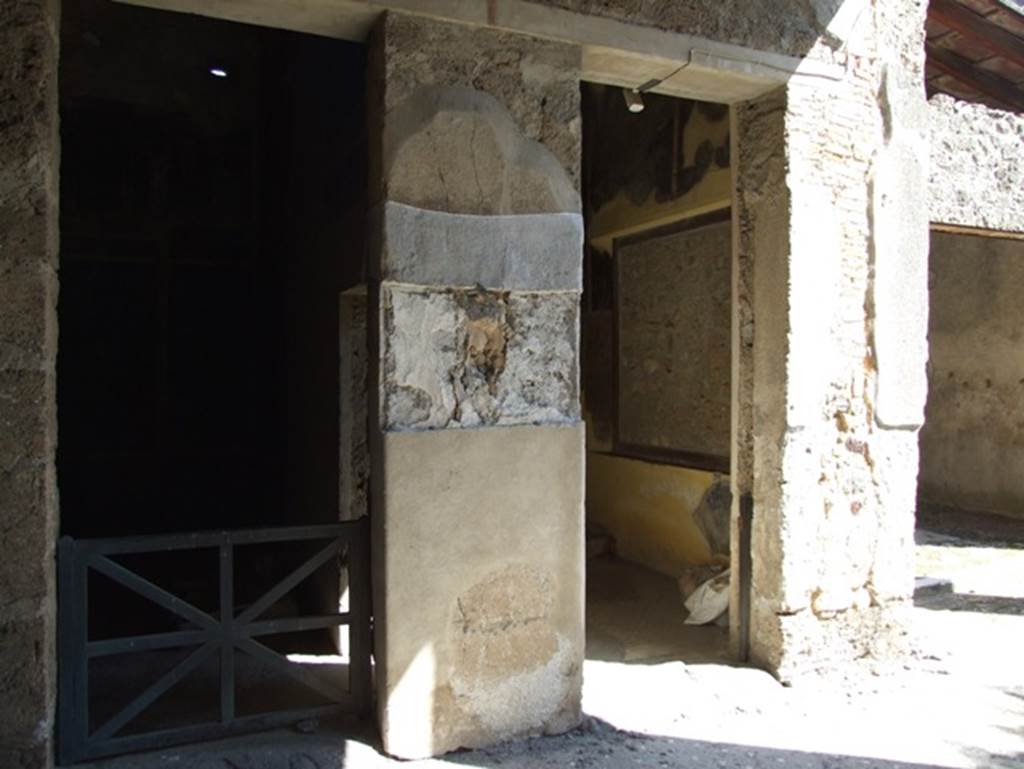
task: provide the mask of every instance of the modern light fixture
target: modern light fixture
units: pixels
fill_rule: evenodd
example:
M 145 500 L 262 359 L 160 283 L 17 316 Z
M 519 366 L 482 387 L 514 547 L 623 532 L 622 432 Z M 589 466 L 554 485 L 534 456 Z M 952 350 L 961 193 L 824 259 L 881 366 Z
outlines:
M 639 113 L 643 111 L 645 106 L 641 93 L 639 89 L 623 89 L 623 93 L 627 109 L 632 113 Z
M 228 72 L 226 69 L 219 67 L 211 67 L 209 70 L 209 74 L 215 77 L 220 78 L 224 78 L 228 77 Z
M 672 72 L 665 76 L 660 78 L 651 78 L 640 85 L 631 89 L 627 88 L 622 89 L 626 105 L 630 112 L 636 114 L 642 112 L 645 107 L 642 94 L 658 86 L 665 81 L 674 76 L 684 69 L 692 63 L 693 54 L 693 50 L 691 49 L 688 60 Z

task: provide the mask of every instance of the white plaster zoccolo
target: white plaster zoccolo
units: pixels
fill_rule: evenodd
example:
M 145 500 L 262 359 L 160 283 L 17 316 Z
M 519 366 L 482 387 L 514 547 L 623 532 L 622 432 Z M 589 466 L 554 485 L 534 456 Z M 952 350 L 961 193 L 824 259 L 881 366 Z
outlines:
M 376 524 L 386 528 L 387 546 L 375 562 L 384 603 L 375 606 L 375 621 L 384 623 L 388 632 L 377 636 L 377 658 L 388 662 L 378 674 L 386 750 L 393 755 L 413 760 L 463 747 L 479 747 L 520 736 L 563 732 L 579 724 L 584 645 L 583 536 L 583 426 L 579 424 L 387 433 L 382 436 L 383 486 L 387 491 L 387 519 Z
M 386 258 L 383 279 L 406 284 L 473 286 L 511 290 L 581 290 L 582 284 L 583 217 L 576 213 L 556 213 L 488 215 L 449 213 L 389 201 L 384 204 L 384 226 Z

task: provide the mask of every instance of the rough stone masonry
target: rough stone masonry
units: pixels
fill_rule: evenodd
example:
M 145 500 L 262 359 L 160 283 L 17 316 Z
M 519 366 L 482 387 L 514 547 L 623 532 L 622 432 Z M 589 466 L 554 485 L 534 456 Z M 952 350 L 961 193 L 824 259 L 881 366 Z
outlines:
M 752 498 L 750 656 L 785 681 L 866 656 L 883 657 L 900 652 L 911 586 L 918 429 L 924 418 L 927 311 L 927 123 L 922 76 L 924 2 L 869 4 L 845 41 L 823 36 L 807 56 L 840 63 L 846 76 L 833 82 L 792 82 L 786 89 L 735 107 L 734 306 L 734 499 Z M 736 639 L 742 586 L 735 583 L 732 622 Z M 741 568 L 737 524 L 732 547 L 734 574 Z
M 58 208 L 57 62 L 59 4 L 43 0 L 17 0 L 0 8 L 0 544 L 0 765 L 12 767 L 46 767 L 51 761 L 55 682 L 55 581 L 54 556 L 57 528 L 57 501 L 55 472 L 56 426 L 55 388 Z
M 1007 232 L 1024 232 L 1024 147 L 1024 116 L 961 101 L 939 94 L 929 101 L 930 141 L 933 151 L 929 188 L 930 215 L 932 223 Z

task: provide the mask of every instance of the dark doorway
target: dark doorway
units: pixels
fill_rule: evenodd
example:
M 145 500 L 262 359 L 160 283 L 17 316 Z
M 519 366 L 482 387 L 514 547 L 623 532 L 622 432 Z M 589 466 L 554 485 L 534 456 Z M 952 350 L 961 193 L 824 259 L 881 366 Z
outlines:
M 58 385 L 58 469 L 62 536 L 81 540 L 338 523 L 339 515 L 339 293 L 364 281 L 366 149 L 363 97 L 366 58 L 362 46 L 330 39 L 116 4 L 107 0 L 68 0 L 63 7 L 60 85 L 62 162 Z M 223 548 L 117 556 L 121 566 L 214 617 L 224 610 Z M 90 577 L 85 617 L 90 642 L 150 634 L 194 633 L 197 628 L 101 574 Z M 323 541 L 262 539 L 262 544 L 231 546 L 231 604 L 240 616 L 323 547 Z M 165 649 L 151 654 L 90 659 L 91 718 L 102 723 L 190 651 Z M 260 620 L 339 614 L 339 569 L 346 566 L 347 545 L 260 612 Z M 145 711 L 143 728 L 168 728 L 204 709 L 217 712 L 216 690 L 201 683 L 218 680 L 217 658 L 170 697 Z M 260 640 L 276 653 L 331 654 L 347 644 L 322 622 Z M 244 714 L 246 690 L 292 707 L 303 695 L 286 687 L 267 696 L 273 676 L 251 660 L 238 663 L 238 714 Z
M 65 3 L 61 77 L 62 160 L 59 391 L 59 466 L 63 534 L 81 537 L 337 520 L 338 372 L 338 292 L 361 281 L 365 169 L 363 105 L 364 54 L 361 46 L 299 34 L 87 0 Z
M 727 614 L 730 557 L 731 283 L 732 278 L 730 121 L 728 105 L 644 93 L 641 98 L 612 85 L 582 84 L 585 245 L 585 285 L 581 320 L 583 397 L 587 428 L 587 654 L 590 659 L 641 664 L 677 659 L 691 663 L 729 661 Z

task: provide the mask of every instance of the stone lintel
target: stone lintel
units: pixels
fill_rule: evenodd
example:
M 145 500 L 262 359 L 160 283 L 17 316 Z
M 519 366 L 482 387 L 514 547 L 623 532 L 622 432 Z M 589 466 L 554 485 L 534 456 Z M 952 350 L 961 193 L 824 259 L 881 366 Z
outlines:
M 631 88 L 652 79 L 666 78 L 656 90 L 667 95 L 732 103 L 756 98 L 794 79 L 817 83 L 841 79 L 843 70 L 835 64 L 784 54 L 709 36 L 689 35 L 648 25 L 588 14 L 523 0 L 469 3 L 456 0 L 247 0 L 244 4 L 233 0 L 119 0 L 131 4 L 194 13 L 248 23 L 358 41 L 366 40 L 382 12 L 389 10 L 420 14 L 444 21 L 483 26 L 576 44 L 582 48 L 581 76 L 586 80 Z M 860 16 L 848 12 L 840 24 L 833 20 L 830 29 L 841 26 L 848 32 Z

